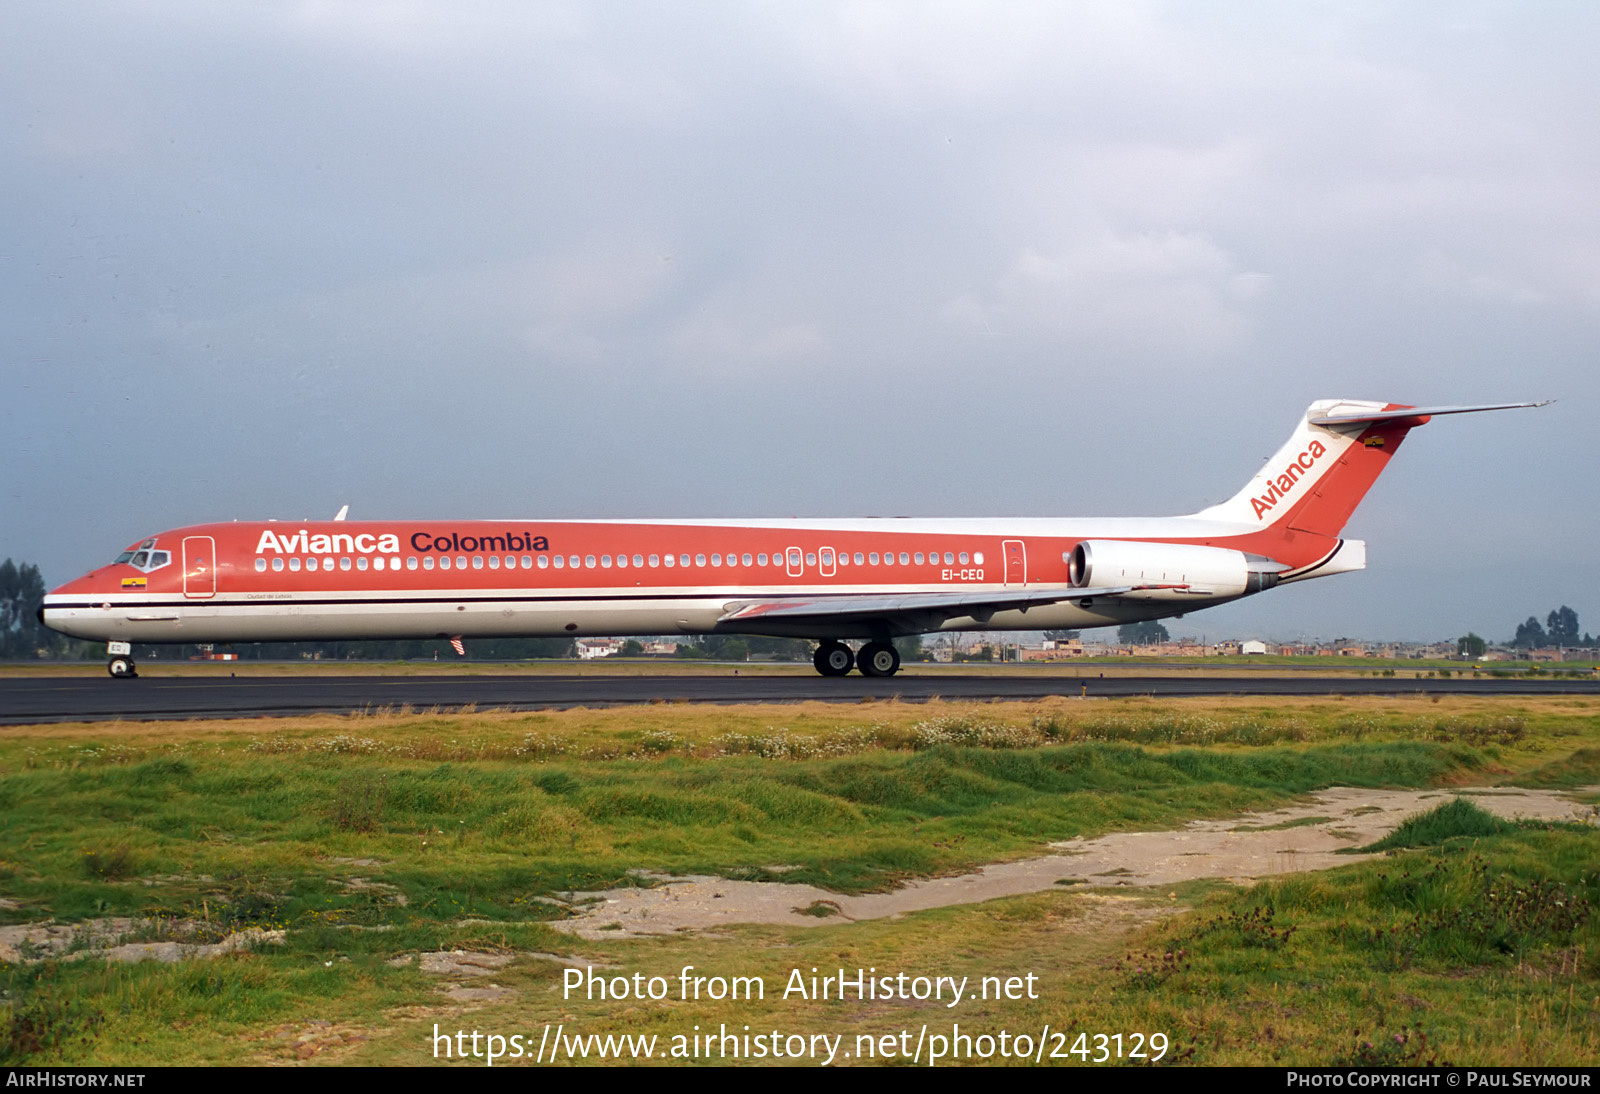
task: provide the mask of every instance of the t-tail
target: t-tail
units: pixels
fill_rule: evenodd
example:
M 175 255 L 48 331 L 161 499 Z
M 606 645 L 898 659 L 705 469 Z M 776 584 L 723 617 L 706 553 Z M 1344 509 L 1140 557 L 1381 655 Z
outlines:
M 1234 497 L 1194 515 L 1198 518 L 1253 528 L 1265 534 L 1259 542 L 1266 547 L 1274 540 L 1290 542 L 1307 535 L 1338 543 L 1318 564 L 1285 574 L 1285 579 L 1308 575 L 1311 568 L 1325 573 L 1341 547 L 1351 547 L 1337 569 L 1360 569 L 1364 563 L 1364 543 L 1337 539 L 1347 522 L 1411 429 L 1425 424 L 1434 416 L 1547 405 L 1543 402 L 1483 405 L 1418 407 L 1399 404 L 1334 399 L 1317 401 L 1310 406 L 1287 442 Z

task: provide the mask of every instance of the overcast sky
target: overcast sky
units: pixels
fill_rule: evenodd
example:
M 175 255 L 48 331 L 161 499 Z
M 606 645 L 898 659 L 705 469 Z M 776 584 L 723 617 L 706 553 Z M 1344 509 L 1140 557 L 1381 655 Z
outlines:
M 1191 512 L 1237 491 L 1317 397 L 1447 403 L 1559 398 L 1546 409 L 1443 419 L 1414 434 L 1346 531 L 1369 541 L 1369 568 L 1189 617 L 1174 632 L 1232 636 L 1509 637 L 1519 620 L 1570 603 L 1586 630 L 1600 630 L 1600 470 L 1594 421 L 1600 384 L 1600 6 L 1587 3 L 467 3 L 9 2 L 0 11 L 0 461 L 0 555 L 35 561 L 59 584 L 155 530 L 216 519 L 327 517 L 349 502 L 353 518 L 922 515 L 1160 515 Z

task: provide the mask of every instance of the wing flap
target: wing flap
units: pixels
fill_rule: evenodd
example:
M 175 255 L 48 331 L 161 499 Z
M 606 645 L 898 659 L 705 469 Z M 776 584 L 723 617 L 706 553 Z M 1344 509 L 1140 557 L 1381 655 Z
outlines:
M 723 624 L 772 619 L 879 619 L 903 615 L 931 615 L 946 618 L 969 615 L 983 617 L 1003 610 L 1024 610 L 1039 605 L 1120 595 L 1135 591 L 1136 586 L 1077 588 L 1057 587 L 977 593 L 928 593 L 885 596 L 870 594 L 845 594 L 809 597 L 780 597 L 762 600 L 730 602 L 718 622 Z

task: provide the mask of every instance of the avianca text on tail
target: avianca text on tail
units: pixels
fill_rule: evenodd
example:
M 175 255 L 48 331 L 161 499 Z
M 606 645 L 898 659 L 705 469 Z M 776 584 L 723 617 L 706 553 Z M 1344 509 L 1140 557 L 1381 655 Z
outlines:
M 1326 399 L 1312 404 L 1281 449 L 1233 498 L 1190 515 L 1164 518 L 1107 518 L 572 521 L 220 523 L 177 529 L 146 538 L 102 567 L 51 592 L 40 611 L 46 625 L 70 635 L 109 642 L 111 675 L 132 676 L 131 643 L 389 639 L 503 636 L 600 636 L 732 633 L 817 639 L 816 668 L 824 675 L 890 676 L 900 668 L 893 637 L 939 631 L 1081 629 L 1167 617 L 1239 599 L 1285 583 L 1364 568 L 1365 544 L 1340 537 L 1348 518 L 1410 431 L 1437 416 L 1544 404 L 1423 407 Z

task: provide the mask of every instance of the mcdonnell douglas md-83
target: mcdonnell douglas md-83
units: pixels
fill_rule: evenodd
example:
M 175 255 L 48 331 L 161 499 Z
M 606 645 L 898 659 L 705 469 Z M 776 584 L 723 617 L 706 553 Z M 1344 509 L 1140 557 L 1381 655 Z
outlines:
M 1233 498 L 1190 515 L 1164 518 L 666 520 L 218 523 L 175 529 L 144 539 L 104 566 L 49 593 L 39 613 L 45 625 L 72 636 L 108 642 L 112 677 L 135 676 L 130 644 L 438 638 L 495 636 L 602 636 L 729 633 L 819 639 L 814 665 L 824 676 L 892 676 L 900 666 L 892 637 L 941 631 L 1083 629 L 1175 616 L 1249 596 L 1283 584 L 1365 568 L 1365 542 L 1339 538 L 1347 520 L 1410 430 L 1438 415 L 1542 405 L 1538 403 L 1430 407 L 1326 399 L 1312 404 L 1284 446 Z

